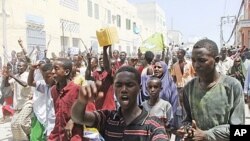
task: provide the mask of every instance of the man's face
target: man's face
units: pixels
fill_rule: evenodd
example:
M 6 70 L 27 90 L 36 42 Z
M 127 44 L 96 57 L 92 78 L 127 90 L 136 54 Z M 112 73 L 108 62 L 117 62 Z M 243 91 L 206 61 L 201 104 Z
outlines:
M 104 67 L 102 55 L 99 59 L 99 63 L 100 67 Z
M 16 54 L 15 50 L 14 52 L 13 50 L 11 53 L 12 58 L 15 58 Z
M 161 90 L 160 79 L 159 81 L 157 80 L 149 80 L 147 84 L 147 89 L 149 93 L 150 98 L 157 99 L 159 96 L 159 94 Z
M 120 52 L 120 59 L 123 61 L 125 61 L 126 57 L 126 55 L 123 51 L 121 54 Z
M 210 75 L 215 69 L 215 63 L 216 63 L 215 59 L 212 55 L 210 51 L 205 48 L 194 48 L 192 52 L 192 64 L 195 70 L 197 75 L 200 77 L 208 77 L 212 76 Z M 220 59 L 219 58 L 218 55 L 216 58 Z
M 70 73 L 68 69 L 64 69 L 63 65 L 61 61 L 55 61 L 53 65 L 53 71 L 52 71 L 54 79 L 58 82 L 59 82 L 65 79 L 69 74 Z
M 48 70 L 46 71 L 42 71 L 42 75 L 44 79 L 44 81 L 45 81 L 47 85 L 52 86 L 56 83 L 55 82 L 53 75 L 52 70 Z
M 128 59 L 128 64 L 129 66 L 133 66 L 134 64 L 132 59 L 130 59 L 132 58 Z
M 222 58 L 225 58 L 227 54 L 227 50 L 224 48 L 222 49 L 221 50 L 220 54 Z
M 22 53 L 20 53 L 20 52 L 16 54 L 18 60 L 24 59 L 25 58 Z
M 116 59 L 118 59 L 119 55 L 119 52 L 117 51 L 113 51 L 113 57 Z
M 12 67 L 10 63 L 7 63 L 7 68 L 6 66 L 7 71 L 11 72 L 12 71 Z
M 94 68 L 98 66 L 96 58 L 92 58 L 91 61 L 91 68 Z
M 21 74 L 26 71 L 27 67 L 27 64 L 23 62 L 19 62 L 17 65 L 17 69 L 19 74 Z
M 234 65 L 236 66 L 240 66 L 241 62 L 241 59 L 240 58 L 236 58 L 234 61 Z
M 139 83 L 138 85 L 138 80 L 136 80 L 135 74 L 134 74 L 130 72 L 125 71 L 117 74 L 114 81 L 114 87 L 115 93 L 119 103 L 120 103 L 122 109 L 125 109 L 132 108 L 137 105 L 137 96 L 139 92 L 140 88 Z
M 177 53 L 177 57 L 180 61 L 181 60 L 184 58 L 184 54 L 182 50 L 178 50 Z
M 73 63 L 78 67 L 82 66 L 81 65 L 81 61 L 80 57 L 76 56 L 73 56 Z

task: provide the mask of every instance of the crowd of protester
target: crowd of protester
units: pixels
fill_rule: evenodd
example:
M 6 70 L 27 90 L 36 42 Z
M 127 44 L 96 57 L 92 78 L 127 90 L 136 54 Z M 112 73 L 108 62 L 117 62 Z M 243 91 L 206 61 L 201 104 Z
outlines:
M 141 140 L 145 141 L 154 140 L 170 140 L 172 134 L 176 136 L 175 140 L 179 141 L 183 139 L 198 141 L 204 140 L 219 141 L 229 140 L 230 135 L 229 124 L 245 124 L 244 106 L 245 102 L 250 105 L 250 52 L 245 47 L 234 51 L 223 47 L 219 50 L 215 42 L 208 39 L 202 39 L 193 46 L 192 55 L 187 57 L 185 49 L 180 48 L 169 57 L 170 47 L 166 54 L 165 50 L 159 55 L 149 51 L 142 53 L 139 48 L 137 56 L 127 56 L 126 52 L 111 49 L 112 45 L 102 47 L 102 53 L 97 55 L 90 51 L 61 57 L 46 58 L 46 50 L 42 59 L 32 60 L 26 52 L 21 40 L 17 41 L 23 51 L 16 53 L 12 52 L 10 61 L 1 70 L 1 101 L 3 117 L 1 123 L 11 122 L 11 128 L 13 140 L 20 141 L 28 140 L 35 141 L 69 141 L 92 140 L 84 133 L 92 128 L 98 132 L 103 140 L 110 141 L 127 140 L 136 141 Z

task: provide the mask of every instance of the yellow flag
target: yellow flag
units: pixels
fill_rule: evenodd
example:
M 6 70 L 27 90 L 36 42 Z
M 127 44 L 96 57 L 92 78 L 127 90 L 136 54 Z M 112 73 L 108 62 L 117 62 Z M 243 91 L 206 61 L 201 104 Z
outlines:
M 162 33 L 155 33 L 144 41 L 143 42 L 140 48 L 141 52 L 143 53 L 149 50 L 155 52 L 161 52 L 163 50 L 164 46 L 163 36 Z

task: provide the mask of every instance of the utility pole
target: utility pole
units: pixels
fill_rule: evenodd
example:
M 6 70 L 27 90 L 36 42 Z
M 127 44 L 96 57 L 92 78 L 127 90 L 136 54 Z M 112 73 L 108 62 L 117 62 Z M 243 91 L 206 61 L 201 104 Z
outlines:
M 221 17 L 220 24 L 220 47 L 224 46 L 223 45 L 223 34 L 222 25 L 223 23 L 222 22 L 224 17 Z
M 7 64 L 8 57 L 7 59 L 8 55 L 7 54 L 7 36 L 6 21 L 6 16 L 7 18 L 5 7 L 5 0 L 2 0 L 2 16 L 3 24 L 2 22 L 3 26 L 2 24 L 3 28 L 3 33 L 2 31 L 3 35 L 3 45 L 2 43 L 3 51 L 3 60 L 4 64 Z
M 222 47 L 224 43 L 225 45 L 225 42 L 223 36 L 223 24 L 229 24 L 230 22 L 234 23 L 232 22 L 236 22 L 236 16 L 223 16 L 222 18 L 221 16 L 220 25 L 220 46 Z

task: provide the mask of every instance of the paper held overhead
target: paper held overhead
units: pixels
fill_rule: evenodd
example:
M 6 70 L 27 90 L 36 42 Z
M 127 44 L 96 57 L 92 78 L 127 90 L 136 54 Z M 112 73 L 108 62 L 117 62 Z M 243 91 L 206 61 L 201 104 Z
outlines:
M 119 42 L 118 34 L 117 31 L 116 27 L 107 27 L 103 28 L 99 30 L 96 31 L 96 35 L 99 43 L 100 48 L 101 47 L 114 44 L 115 43 Z

